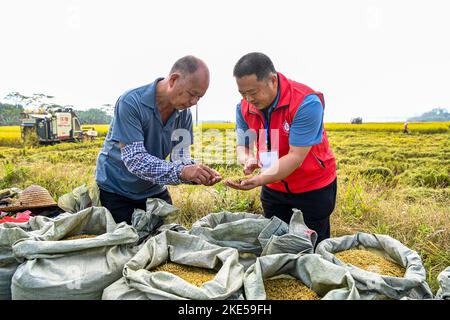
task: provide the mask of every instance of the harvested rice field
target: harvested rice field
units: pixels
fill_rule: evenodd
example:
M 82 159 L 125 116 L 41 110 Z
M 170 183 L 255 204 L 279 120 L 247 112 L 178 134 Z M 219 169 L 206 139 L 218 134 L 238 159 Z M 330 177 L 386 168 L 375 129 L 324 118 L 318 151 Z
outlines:
M 361 232 L 390 235 L 419 254 L 427 271 L 427 280 L 435 295 L 439 287 L 437 275 L 450 265 L 450 221 L 449 217 L 450 197 L 450 130 L 445 133 L 417 132 L 407 135 L 398 130 L 394 132 L 383 130 L 383 123 L 373 131 L 361 131 L 358 125 L 349 125 L 346 131 L 332 129 L 332 124 L 326 123 L 331 145 L 337 161 L 338 186 L 336 207 L 331 217 L 331 237 L 337 237 Z M 47 189 L 55 200 L 84 183 L 91 185 L 95 180 L 94 173 L 97 156 L 103 144 L 102 137 L 93 142 L 68 143 L 30 148 L 14 147 L 8 144 L 2 144 L 2 131 L 0 127 L 0 189 L 16 187 L 23 189 L 32 184 L 37 184 Z M 221 183 L 210 187 L 191 185 L 167 186 L 174 204 L 180 211 L 178 222 L 189 229 L 195 221 L 210 213 L 223 211 L 261 213 L 260 188 L 244 192 L 232 189 Z M 223 139 L 222 147 L 213 144 L 214 134 L 195 129 L 192 157 L 197 161 L 211 166 L 220 172 L 224 180 L 243 178 L 242 167 L 226 160 L 236 158 L 234 145 L 235 131 L 223 132 L 230 140 Z M 228 140 L 232 150 L 226 153 Z M 213 151 L 221 157 L 212 158 Z
M 396 277 L 403 277 L 406 270 L 401 266 L 395 263 L 388 260 L 380 255 L 370 251 L 366 250 L 350 249 L 352 250 L 343 251 L 335 254 L 337 258 L 344 262 L 360 268 L 364 270 L 374 272 L 385 276 Z
M 179 264 L 171 262 L 169 262 L 152 269 L 152 271 L 156 272 L 160 271 L 167 272 L 171 273 L 196 286 L 200 287 L 205 283 L 214 279 L 216 272 L 215 270 Z
M 294 279 L 265 279 L 264 283 L 266 294 L 266 299 L 269 300 L 320 300 L 320 298 L 315 292 L 304 285 L 300 280 Z

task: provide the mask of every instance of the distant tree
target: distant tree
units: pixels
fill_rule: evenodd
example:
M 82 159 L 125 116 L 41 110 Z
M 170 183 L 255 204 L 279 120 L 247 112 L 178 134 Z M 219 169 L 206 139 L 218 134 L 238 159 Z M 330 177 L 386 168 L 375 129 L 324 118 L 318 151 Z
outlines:
M 45 109 L 49 107 L 56 108 L 60 106 L 50 101 L 55 97 L 40 93 L 35 93 L 29 97 L 18 92 L 11 92 L 3 98 L 4 103 L 0 103 L 0 125 L 20 125 L 22 116 L 21 113 L 28 109 Z
M 22 105 L 5 104 L 1 103 L 0 104 L 0 125 L 4 126 L 7 125 L 20 125 L 21 121 L 21 113 L 22 113 L 24 109 Z
M 362 124 L 362 122 L 363 122 L 361 117 L 355 117 L 357 118 L 352 118 L 351 121 L 352 124 Z
M 75 111 L 79 119 L 81 124 L 109 124 L 111 121 L 112 117 L 105 112 L 107 111 L 96 108 L 91 108 L 85 111 L 81 110 L 77 110 Z
M 0 125 L 19 125 L 21 122 L 21 113 L 28 109 L 41 109 L 45 110 L 50 109 L 63 109 L 63 106 L 53 103 L 54 96 L 52 96 L 40 93 L 35 93 L 29 97 L 18 92 L 11 92 L 2 99 L 8 103 L 0 103 Z M 73 106 L 68 105 L 65 107 L 70 107 L 74 110 L 82 124 L 109 124 L 112 118 L 114 107 L 110 104 L 105 104 L 98 108 L 92 108 L 84 111 L 82 110 L 76 110 Z
M 423 113 L 421 116 L 409 118 L 407 121 L 414 122 L 443 122 L 450 121 L 450 113 L 444 108 L 435 108 L 430 111 Z
M 112 116 L 113 116 L 114 112 L 114 106 L 110 104 L 104 104 L 98 109 L 105 111 L 107 115 Z
M 16 105 L 22 105 L 25 109 L 30 108 L 34 109 L 39 108 L 46 108 L 54 103 L 49 101 L 55 97 L 40 93 L 35 93 L 31 96 L 27 96 L 23 95 L 18 92 L 11 92 L 4 97 L 4 100 L 12 103 Z

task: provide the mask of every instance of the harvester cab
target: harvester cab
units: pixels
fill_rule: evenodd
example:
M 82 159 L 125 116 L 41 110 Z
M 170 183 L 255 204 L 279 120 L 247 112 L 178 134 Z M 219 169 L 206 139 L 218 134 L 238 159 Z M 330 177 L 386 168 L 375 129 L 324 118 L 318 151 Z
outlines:
M 40 109 L 36 111 L 26 111 L 22 113 L 21 130 L 23 141 L 30 135 L 35 135 L 41 144 L 47 144 L 65 141 L 71 142 L 76 141 L 83 141 L 84 134 L 79 120 L 72 108 L 66 107 L 61 108 L 54 108 Z

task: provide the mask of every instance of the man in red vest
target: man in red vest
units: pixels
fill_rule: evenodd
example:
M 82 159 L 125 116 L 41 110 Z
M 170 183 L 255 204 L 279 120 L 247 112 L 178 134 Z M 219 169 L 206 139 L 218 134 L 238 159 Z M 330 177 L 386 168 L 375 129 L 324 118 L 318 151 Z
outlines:
M 238 161 L 244 165 L 244 172 L 247 176 L 261 167 L 261 173 L 241 182 L 225 181 L 228 186 L 240 190 L 248 190 L 262 186 L 261 199 L 265 217 L 269 218 L 275 215 L 289 224 L 294 207 L 302 211 L 306 225 L 317 232 L 318 236 L 317 242 L 330 237 L 330 216 L 335 207 L 337 186 L 335 158 L 331 150 L 323 124 L 324 100 L 323 95 L 307 86 L 289 79 L 275 70 L 272 61 L 265 54 L 254 52 L 244 56 L 235 64 L 234 73 L 239 91 L 243 98 L 237 107 L 236 117 L 237 127 L 237 143 Z M 253 152 L 256 145 L 256 156 Z

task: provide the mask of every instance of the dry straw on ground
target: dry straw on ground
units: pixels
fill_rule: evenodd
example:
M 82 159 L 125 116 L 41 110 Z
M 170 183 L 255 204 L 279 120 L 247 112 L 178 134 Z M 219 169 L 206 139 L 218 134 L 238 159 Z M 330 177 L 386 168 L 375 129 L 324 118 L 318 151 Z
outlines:
M 269 300 L 320 300 L 320 297 L 313 291 L 304 285 L 300 280 L 294 279 L 265 279 L 264 283 L 266 294 L 266 299 Z
M 167 262 L 151 270 L 155 272 L 162 271 L 171 273 L 196 286 L 200 287 L 205 283 L 214 279 L 217 271 L 213 270 L 197 267 L 179 264 L 171 262 Z
M 366 250 L 350 249 L 352 250 L 343 251 L 336 254 L 337 258 L 346 263 L 351 264 L 362 269 L 380 274 L 382 275 L 394 277 L 403 277 L 405 273 L 405 268 L 395 263 L 388 260 L 380 255 L 370 251 Z

